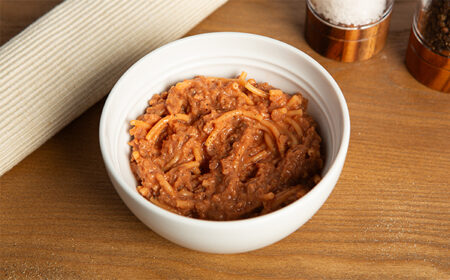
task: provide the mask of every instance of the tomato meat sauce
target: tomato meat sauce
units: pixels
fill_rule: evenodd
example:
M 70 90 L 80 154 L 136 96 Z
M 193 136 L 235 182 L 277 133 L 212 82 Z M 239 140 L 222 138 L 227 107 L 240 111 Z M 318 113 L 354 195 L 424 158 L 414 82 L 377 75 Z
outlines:
M 200 76 L 180 82 L 161 94 L 154 95 L 149 102 L 144 114 L 131 121 L 131 168 L 138 182 L 137 190 L 144 197 L 157 206 L 178 214 L 194 218 L 213 220 L 234 220 L 254 217 L 280 209 L 303 196 L 321 179 L 320 175 L 323 167 L 323 155 L 317 123 L 307 114 L 308 100 L 299 93 L 290 95 L 265 83 L 258 83 L 252 79 L 247 79 L 244 71 L 239 77 L 232 79 Z

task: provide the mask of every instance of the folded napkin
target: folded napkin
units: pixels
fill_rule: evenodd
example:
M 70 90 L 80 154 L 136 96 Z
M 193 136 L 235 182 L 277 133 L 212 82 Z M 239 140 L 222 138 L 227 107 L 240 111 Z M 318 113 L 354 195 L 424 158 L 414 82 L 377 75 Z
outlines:
M 152 50 L 183 35 L 227 0 L 98 0 L 92 1 L 66 0 L 0 48 L 0 176 L 7 171 L 108 93 L 121 74 L 132 64 L 141 57 Z

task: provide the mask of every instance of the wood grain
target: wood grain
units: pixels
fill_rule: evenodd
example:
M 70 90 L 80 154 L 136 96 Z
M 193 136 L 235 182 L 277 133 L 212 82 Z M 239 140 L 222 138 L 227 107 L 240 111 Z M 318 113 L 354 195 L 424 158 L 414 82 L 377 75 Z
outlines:
M 340 28 L 336 27 L 324 22 L 316 13 L 312 11 L 312 7 L 308 4 L 306 10 L 305 38 L 311 48 L 320 54 L 328 58 L 343 62 L 350 62 L 361 61 L 369 59 L 380 52 L 384 47 L 386 42 L 390 21 L 390 13 L 379 22 L 368 27 L 356 29 Z
M 305 2 L 295 0 L 232 0 L 188 33 L 193 34 L 217 31 L 236 31 L 256 33 L 285 41 L 312 56 L 330 72 L 342 89 L 349 107 L 352 127 L 349 151 L 343 172 L 335 189 L 325 204 L 307 224 L 285 239 L 271 246 L 250 253 L 233 255 L 213 255 L 196 252 L 179 247 L 160 237 L 139 222 L 120 200 L 105 173 L 98 145 L 98 122 L 104 100 L 97 104 L 0 179 L 0 279 L 450 279 L 450 95 L 431 90 L 418 82 L 409 74 L 404 63 L 406 49 L 416 0 L 396 0 L 386 46 L 383 51 L 370 60 L 348 64 L 324 58 L 311 49 L 304 40 Z M 43 12 L 39 7 L 55 1 L 0 1 L 1 31 L 3 42 Z M 20 10 L 34 10 L 22 20 L 21 13 L 8 7 L 12 2 L 21 4 Z

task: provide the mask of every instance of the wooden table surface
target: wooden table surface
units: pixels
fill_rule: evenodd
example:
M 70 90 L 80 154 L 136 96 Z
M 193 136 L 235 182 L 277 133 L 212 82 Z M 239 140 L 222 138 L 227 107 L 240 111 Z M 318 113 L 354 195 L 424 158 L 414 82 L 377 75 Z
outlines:
M 283 279 L 287 278 L 354 279 L 450 279 L 450 95 L 430 90 L 415 81 L 405 69 L 404 57 L 416 0 L 396 0 L 387 44 L 384 51 L 369 61 L 349 64 L 332 61 L 318 55 L 305 43 L 304 34 L 305 1 L 287 0 L 231 0 L 192 30 L 188 35 L 217 31 L 235 31 L 255 33 L 279 39 L 296 47 L 313 57 L 329 71 L 341 87 L 348 103 L 351 119 L 351 139 L 346 163 L 339 181 L 329 199 L 313 218 L 289 237 L 268 247 L 244 254 L 218 255 L 195 252 L 175 245 L 152 232 L 131 213 L 118 197 L 105 172 L 98 144 L 98 123 L 104 99 L 93 107 L 6 174 L 0 178 L 0 279 L 134 279 L 157 278 L 180 279 Z M 55 0 L 0 0 L 0 44 L 5 42 L 59 2 Z

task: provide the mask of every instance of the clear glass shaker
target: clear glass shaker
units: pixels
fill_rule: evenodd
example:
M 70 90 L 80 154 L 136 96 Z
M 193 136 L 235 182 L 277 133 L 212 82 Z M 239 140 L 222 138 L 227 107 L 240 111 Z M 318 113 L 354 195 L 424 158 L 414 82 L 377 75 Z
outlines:
M 305 32 L 305 38 L 308 43 L 315 51 L 324 56 L 332 59 L 344 62 L 350 62 L 366 60 L 374 56 L 382 50 L 386 42 L 392 9 L 394 0 L 307 0 Z
M 450 91 L 450 0 L 419 0 L 417 9 L 415 14 L 408 46 L 406 54 L 406 65 L 411 74 L 419 81 L 425 85 L 433 89 L 449 93 Z

